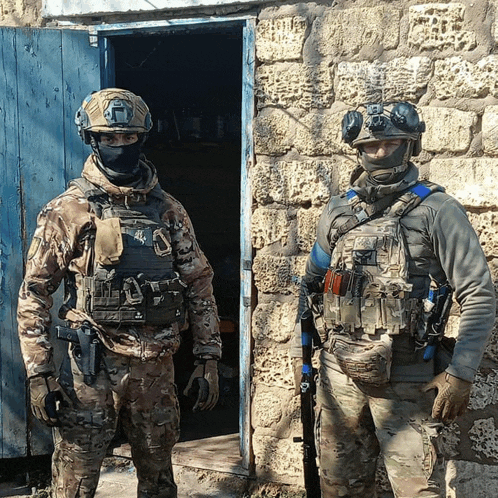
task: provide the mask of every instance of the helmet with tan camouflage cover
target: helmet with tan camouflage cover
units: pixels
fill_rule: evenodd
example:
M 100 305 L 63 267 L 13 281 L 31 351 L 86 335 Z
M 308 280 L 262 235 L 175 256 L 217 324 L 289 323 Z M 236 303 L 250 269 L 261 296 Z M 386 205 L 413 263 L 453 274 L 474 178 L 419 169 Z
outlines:
M 141 97 L 127 90 L 116 88 L 107 88 L 99 91 L 93 92 L 86 97 L 76 114 L 75 119 L 79 134 L 86 144 L 91 143 L 91 133 L 148 133 L 152 127 L 152 121 L 149 109 Z

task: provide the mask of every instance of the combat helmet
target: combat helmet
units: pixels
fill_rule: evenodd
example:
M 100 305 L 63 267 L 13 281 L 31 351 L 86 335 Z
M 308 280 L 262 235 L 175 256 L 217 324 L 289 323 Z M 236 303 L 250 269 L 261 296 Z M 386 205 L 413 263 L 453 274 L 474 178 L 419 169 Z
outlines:
M 421 150 L 421 137 L 425 129 L 425 124 L 420 118 L 415 106 L 407 102 L 386 102 L 384 103 L 371 103 L 363 104 L 355 110 L 347 112 L 342 121 L 342 136 L 344 141 L 357 150 L 361 166 L 367 171 L 370 177 L 377 182 L 387 184 L 398 181 L 408 169 L 411 156 L 417 156 Z M 381 157 L 372 157 L 363 150 L 363 146 L 370 143 L 396 139 L 401 140 L 401 144 L 389 155 Z M 365 115 L 358 109 L 362 107 L 365 111 Z
M 77 126 L 79 135 L 86 144 L 92 143 L 92 134 L 107 133 L 133 133 L 146 134 L 152 129 L 152 118 L 148 107 L 141 97 L 127 90 L 116 88 L 107 88 L 102 90 L 90 93 L 83 101 L 75 116 L 75 122 Z
M 360 105 L 365 109 L 366 118 L 358 109 L 347 112 L 342 121 L 342 134 L 343 140 L 354 148 L 357 148 L 364 144 L 382 140 L 402 139 L 414 142 L 412 155 L 418 155 L 421 150 L 421 136 L 425 129 L 425 123 L 421 121 L 415 106 L 407 102 L 387 102 L 385 103 L 368 103 Z

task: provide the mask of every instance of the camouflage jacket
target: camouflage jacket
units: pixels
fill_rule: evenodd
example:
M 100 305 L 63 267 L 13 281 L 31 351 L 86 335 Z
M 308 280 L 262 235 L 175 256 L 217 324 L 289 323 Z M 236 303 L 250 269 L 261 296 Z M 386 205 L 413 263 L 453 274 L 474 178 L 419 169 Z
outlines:
M 64 278 L 77 284 L 92 271 L 93 243 L 96 227 L 95 215 L 81 190 L 73 186 L 47 204 L 38 215 L 37 225 L 28 254 L 25 277 L 20 288 L 17 315 L 21 348 L 28 376 L 53 372 L 53 347 L 50 340 L 52 296 Z M 221 345 L 217 309 L 212 288 L 213 271 L 197 242 L 189 216 L 181 204 L 166 192 L 166 209 L 162 218 L 170 231 L 175 269 L 186 286 L 186 298 L 187 316 L 194 342 L 194 355 L 199 358 L 219 359 L 221 355 Z M 140 358 L 144 360 L 176 352 L 180 342 L 180 325 L 176 323 L 166 328 L 148 325 L 112 327 L 96 324 L 85 312 L 65 303 L 59 312 L 59 316 L 77 326 L 85 320 L 92 322 L 105 346 L 116 353 Z M 96 166 L 96 157 L 92 154 L 85 163 L 82 174 L 87 180 L 105 190 L 115 202 L 130 205 L 144 200 L 158 182 L 154 166 L 143 158 L 141 162 L 144 178 L 138 187 L 118 187 L 109 182 Z

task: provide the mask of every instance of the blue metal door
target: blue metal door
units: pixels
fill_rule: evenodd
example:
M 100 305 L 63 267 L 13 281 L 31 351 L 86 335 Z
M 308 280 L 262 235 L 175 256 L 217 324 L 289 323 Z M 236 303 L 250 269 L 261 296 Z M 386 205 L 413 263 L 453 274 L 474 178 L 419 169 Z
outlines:
M 32 421 L 28 413 L 25 384 L 25 375 L 17 335 L 16 311 L 17 295 L 23 272 L 26 251 L 35 227 L 37 214 L 44 204 L 64 190 L 69 180 L 79 175 L 84 159 L 89 152 L 78 137 L 74 121 L 74 114 L 86 94 L 101 87 L 99 49 L 90 46 L 88 31 L 11 28 L 0 28 L 0 63 L 3 67 L 0 82 L 0 352 L 0 458 L 8 458 L 44 454 L 51 450 L 51 434 Z

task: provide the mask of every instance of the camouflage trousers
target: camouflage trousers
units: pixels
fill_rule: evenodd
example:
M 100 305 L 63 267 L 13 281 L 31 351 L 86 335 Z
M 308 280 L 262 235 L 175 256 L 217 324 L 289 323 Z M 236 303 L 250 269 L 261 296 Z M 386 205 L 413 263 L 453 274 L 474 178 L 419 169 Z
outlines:
M 130 445 L 138 480 L 137 498 L 176 498 L 177 490 L 172 471 L 171 452 L 179 437 L 179 409 L 174 378 L 174 369 L 172 356 L 145 362 L 115 354 L 107 351 L 103 359 L 103 366 L 94 384 L 90 387 L 83 382 L 83 376 L 76 363 L 73 354 L 67 357 L 61 370 L 60 382 L 72 400 L 73 408 L 63 407 L 60 414 L 61 426 L 54 429 L 54 451 L 52 459 L 52 488 L 53 498 L 94 498 L 99 478 L 101 465 L 115 433 L 119 418 Z
M 316 443 L 319 456 L 322 498 L 376 498 L 375 479 L 378 455 L 382 454 L 392 488 L 396 498 L 441 498 L 441 493 L 436 463 L 437 457 L 435 443 L 442 424 L 432 421 L 430 415 L 434 394 L 421 392 L 422 383 L 402 382 L 391 383 L 381 387 L 359 385 L 350 380 L 340 369 L 331 353 L 322 350 L 317 391 Z

